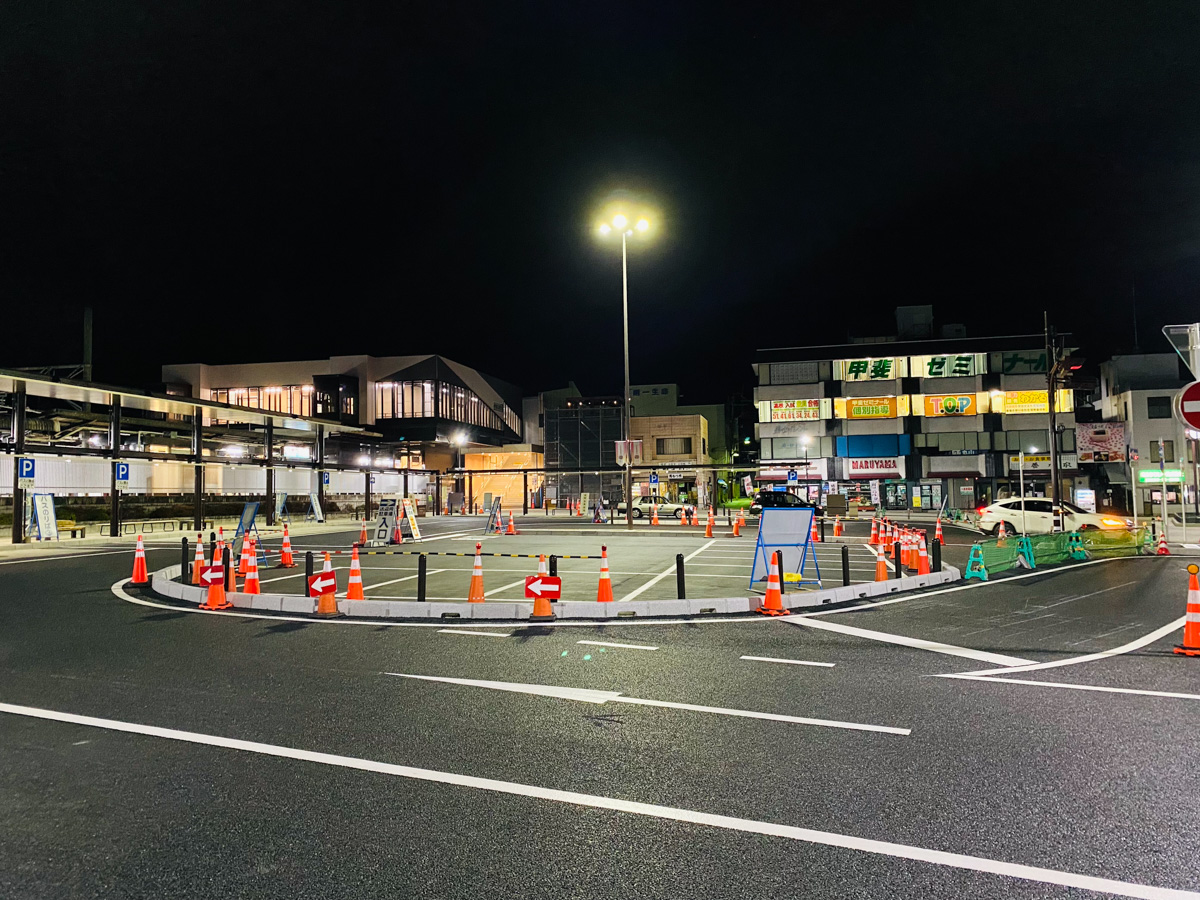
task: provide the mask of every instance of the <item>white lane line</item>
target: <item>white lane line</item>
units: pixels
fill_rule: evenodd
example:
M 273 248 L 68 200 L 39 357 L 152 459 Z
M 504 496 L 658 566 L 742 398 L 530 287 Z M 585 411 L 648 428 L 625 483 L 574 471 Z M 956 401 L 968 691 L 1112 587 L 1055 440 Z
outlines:
M 744 656 L 738 657 L 742 660 L 789 664 L 818 667 L 835 667 L 834 663 L 799 660 L 742 655 Z
M 790 723 L 901 735 L 906 736 L 911 733 L 911 729 L 794 716 L 627 697 L 621 696 L 620 692 L 601 691 L 546 685 L 527 684 L 432 676 L 412 675 L 388 672 L 391 676 L 449 683 L 456 685 L 508 691 L 596 703 L 617 702 L 639 705 L 693 711 Z
M 796 616 L 778 617 L 794 625 L 831 631 L 848 635 L 940 653 L 1004 665 L 1020 666 L 1030 662 L 1024 659 L 927 640 L 848 626 L 816 619 L 806 619 Z
M 436 633 L 445 634 L 470 635 L 477 636 L 502 637 L 510 637 L 511 633 L 501 633 L 493 631 L 478 631 L 458 629 L 448 629 L 442 628 Z
M 225 610 L 212 611 L 194 607 L 162 603 L 126 594 L 122 588 L 131 580 L 126 577 L 110 586 L 110 590 L 118 599 L 131 604 L 178 613 L 293 622 L 297 621 L 331 625 L 410 628 L 441 628 L 444 622 L 402 622 L 377 619 L 350 619 L 346 618 L 324 619 L 292 615 L 288 616 Z M 719 624 L 762 624 L 773 621 L 773 617 L 706 617 L 698 619 L 649 619 L 629 618 L 611 619 L 600 622 L 590 621 L 562 621 L 538 623 L 537 628 L 572 628 L 652 627 L 677 624 L 696 625 Z M 511 629 L 518 626 L 508 623 L 489 624 L 481 622 L 474 624 L 475 628 Z M 379 599 L 415 600 L 415 597 L 387 597 Z M 426 598 L 429 599 L 462 600 L 456 598 Z
M 500 587 L 495 588 L 489 591 L 485 591 L 484 596 L 488 597 L 501 592 L 511 589 L 515 587 L 524 585 L 525 581 L 525 577 Z
M 885 600 L 828 610 L 794 614 L 788 618 L 812 618 L 844 613 L 863 612 L 888 605 L 922 599 L 943 594 L 1006 584 L 1010 582 L 1031 577 L 1051 575 L 1086 566 L 1117 561 L 1123 559 L 1150 559 L 1154 557 L 1107 557 L 1076 563 L 1068 568 L 1045 571 L 1033 571 L 993 581 L 980 581 L 919 593 L 909 594 Z M 890 568 L 892 564 L 889 559 L 888 564 Z M 774 621 L 780 617 L 773 617 Z
M 0 712 L 29 717 L 269 756 L 561 803 L 778 838 L 1059 886 L 1147 900 L 1200 900 L 1200 893 L 1123 881 L 832 832 L 538 786 L 389 763 L 219 736 L 0 703 Z
M 710 713 L 738 717 L 744 717 L 795 724 L 818 726 L 907 736 L 911 734 L 910 729 L 822 719 L 704 706 L 700 705 L 625 697 L 615 697 L 611 702 Z
M 998 683 L 1004 683 L 1098 692 L 1126 694 L 1182 699 L 1200 700 L 1200 694 L 1157 691 L 1145 689 L 1134 689 L 1080 684 L 1019 679 L 995 676 L 957 675 L 941 675 L 937 677 Z
M 627 595 L 621 598 L 621 602 L 630 601 L 634 599 L 664 578 L 675 573 L 676 567 L 673 565 L 667 569 Z M 717 539 L 712 539 L 705 543 L 698 549 L 684 558 L 685 563 L 689 561 L 710 547 L 717 543 Z
M 72 559 L 86 558 L 107 555 L 132 554 L 133 550 L 100 550 L 75 554 L 59 554 L 2 561 L 0 565 L 11 565 Z M 146 551 L 172 549 L 178 552 L 178 546 L 147 546 Z
M 660 649 L 656 646 L 608 642 L 585 640 L 578 640 L 577 644 L 627 649 L 647 650 L 651 651 Z
M 1126 644 L 1110 650 L 1048 662 L 1011 666 L 999 669 L 954 674 L 987 675 L 998 675 L 1039 670 L 1079 664 L 1109 658 L 1131 652 L 1154 642 L 1182 628 L 1186 620 L 1186 615 L 1181 617 L 1161 627 Z
M 374 590 L 385 586 L 410 580 L 418 578 L 420 574 L 411 575 L 369 585 L 364 585 L 363 589 L 364 591 Z M 446 570 L 440 569 L 428 570 L 427 575 L 432 575 Z

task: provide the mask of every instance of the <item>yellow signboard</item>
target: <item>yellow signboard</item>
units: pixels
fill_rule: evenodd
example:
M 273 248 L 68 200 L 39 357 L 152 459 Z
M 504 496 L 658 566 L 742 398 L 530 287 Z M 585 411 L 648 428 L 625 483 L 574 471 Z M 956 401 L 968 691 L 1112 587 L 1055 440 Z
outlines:
M 955 395 L 924 395 L 923 402 L 924 415 L 929 417 L 952 416 L 973 416 L 980 413 L 980 398 L 986 398 L 986 393 L 978 397 L 974 392 Z
M 883 397 L 855 397 L 835 398 L 835 414 L 838 418 L 851 419 L 870 419 L 895 418 L 908 415 L 910 406 L 908 395 Z
M 992 411 L 1010 415 L 1033 414 L 1048 414 L 1049 408 L 1047 390 L 1018 390 L 992 396 Z M 1073 391 L 1060 389 L 1057 393 L 1056 412 L 1073 412 Z
M 812 399 L 790 400 L 777 400 L 769 401 L 769 421 L 776 422 L 813 420 L 818 420 L 822 418 L 822 404 L 827 402 L 817 398 Z

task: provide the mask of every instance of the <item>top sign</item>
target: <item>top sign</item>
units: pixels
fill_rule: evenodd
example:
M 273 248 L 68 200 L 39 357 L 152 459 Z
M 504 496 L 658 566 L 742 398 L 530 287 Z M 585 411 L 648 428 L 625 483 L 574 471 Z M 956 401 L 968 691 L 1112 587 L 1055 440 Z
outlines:
M 1192 382 L 1183 389 L 1179 395 L 1178 408 L 1180 416 L 1184 423 L 1194 429 L 1200 429 L 1200 382 Z

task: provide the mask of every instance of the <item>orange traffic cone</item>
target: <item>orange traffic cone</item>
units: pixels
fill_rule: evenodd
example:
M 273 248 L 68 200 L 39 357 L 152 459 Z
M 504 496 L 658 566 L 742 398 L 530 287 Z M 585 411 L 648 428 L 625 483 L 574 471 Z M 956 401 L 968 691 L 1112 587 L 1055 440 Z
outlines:
M 261 594 L 260 582 L 257 561 L 257 548 L 249 541 L 246 543 L 251 543 L 250 554 L 248 558 L 247 569 L 244 582 L 242 589 L 242 593 L 249 594 Z
M 576 517 L 582 517 L 581 506 L 581 502 L 578 498 L 575 502 L 575 513 Z
M 1186 609 L 1186 618 L 1183 643 L 1175 646 L 1173 653 L 1190 656 L 1200 656 L 1200 586 L 1196 577 L 1200 567 L 1194 564 L 1189 564 L 1187 568 L 1189 575 L 1189 580 Z
M 926 575 L 930 574 L 930 566 L 928 552 L 925 537 L 925 532 L 920 532 L 919 537 L 917 575 Z
M 842 536 L 843 530 L 842 525 L 840 521 L 840 516 L 835 515 L 835 522 L 833 532 L 833 536 L 837 538 Z
M 288 527 L 285 523 L 284 528 L 283 542 L 280 561 L 276 568 L 287 568 L 296 567 L 292 551 Z
M 660 524 L 658 519 L 657 506 L 656 504 L 652 504 L 652 513 L 650 525 L 657 526 Z
M 871 530 L 870 537 L 868 542 L 870 546 L 875 546 L 879 544 L 879 531 L 877 517 L 872 516 L 871 523 Z
M 333 570 L 329 552 L 324 553 L 324 565 L 321 573 L 321 578 L 326 584 L 318 596 L 316 615 L 320 617 L 334 617 L 340 615 L 336 600 L 336 576 Z
M 495 535 L 503 535 L 502 526 L 502 518 L 503 520 L 502 512 L 498 512 L 495 519 Z
M 1007 533 L 1005 527 L 1005 523 L 1001 521 L 998 532 L 997 537 L 997 542 L 1005 541 L 1007 538 Z
M 514 513 L 511 510 L 510 513 L 507 528 L 504 535 L 515 535 L 519 534 L 515 527 Z
M 744 510 L 739 510 L 738 524 L 740 528 L 746 528 L 746 521 L 745 517 Z
M 365 517 L 362 521 L 362 523 L 359 540 L 358 542 L 360 546 L 364 546 L 367 542 L 367 529 Z
M 691 524 L 695 527 L 699 527 L 700 523 L 699 516 L 699 511 L 698 506 L 692 506 L 692 520 Z
M 817 526 L 816 515 L 814 514 L 811 521 L 810 543 L 816 543 L 820 542 L 820 538 Z
M 706 521 L 705 538 L 713 538 L 713 510 L 711 506 L 708 509 Z
M 468 602 L 475 603 L 480 603 L 485 602 L 482 567 L 481 544 L 477 542 L 473 570 L 469 586 Z
M 448 500 L 444 500 L 443 506 L 442 515 L 449 515 Z
M 684 506 L 681 511 L 680 522 L 678 523 L 682 526 L 687 526 L 689 523 L 689 508 L 686 506 Z
M 217 610 L 229 608 L 233 605 L 227 598 L 225 588 L 225 578 L 223 558 L 223 553 L 219 549 L 213 561 L 213 567 L 217 568 L 217 580 L 209 582 L 208 590 L 205 603 L 201 604 L 198 608 L 208 610 Z
M 192 580 L 193 585 L 201 585 L 201 570 L 205 564 L 203 541 L 203 536 L 199 533 L 197 537 L 195 558 L 193 563 Z
M 399 518 L 396 523 L 393 535 L 393 544 L 398 545 L 403 544 L 403 539 L 400 521 Z
M 1156 555 L 1161 556 L 1170 555 L 1170 551 L 1166 540 L 1165 531 L 1160 532 L 1156 553 Z
M 252 542 L 248 536 L 244 536 L 236 574 L 243 577 L 247 574 L 248 568 L 248 556 Z
M 601 567 L 599 579 L 597 601 L 600 602 L 611 602 L 614 600 L 608 563 L 606 546 L 602 546 Z
M 885 548 L 888 558 L 894 560 L 896 557 L 896 545 L 898 541 L 898 535 L 897 530 L 894 524 L 889 524 L 886 529 L 887 533 L 885 540 Z
M 354 547 L 352 553 L 346 598 L 348 600 L 364 600 L 362 577 L 358 548 Z
M 545 594 L 539 594 L 535 596 L 533 610 L 529 620 L 536 621 L 552 621 L 556 619 L 550 600 Z M 539 556 L 538 576 L 548 576 L 546 558 L 543 554 Z
M 767 590 L 762 604 L 757 611 L 767 615 L 786 615 L 786 611 L 783 607 L 778 565 L 776 556 L 772 555 L 769 567 Z
M 886 581 L 889 579 L 889 569 L 886 555 L 884 545 L 880 544 L 877 548 L 877 557 L 875 571 L 875 582 Z
M 732 533 L 730 536 L 735 538 L 740 537 L 741 519 L 739 518 L 734 520 Z
M 144 544 L 142 535 L 138 534 L 132 575 L 130 583 L 137 585 L 146 584 L 150 581 L 148 578 Z
M 941 545 L 944 545 L 944 540 L 942 526 L 939 516 L 936 522 L 936 527 L 934 539 Z

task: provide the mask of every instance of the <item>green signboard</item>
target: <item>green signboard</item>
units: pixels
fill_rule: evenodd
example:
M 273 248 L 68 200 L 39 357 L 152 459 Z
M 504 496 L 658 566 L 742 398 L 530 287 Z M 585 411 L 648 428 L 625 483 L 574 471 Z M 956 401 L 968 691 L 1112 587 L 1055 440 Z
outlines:
M 1156 469 L 1140 470 L 1138 473 L 1138 484 L 1160 484 L 1164 482 L 1171 484 L 1182 484 L 1184 480 L 1182 469 L 1171 468 L 1160 470 Z

